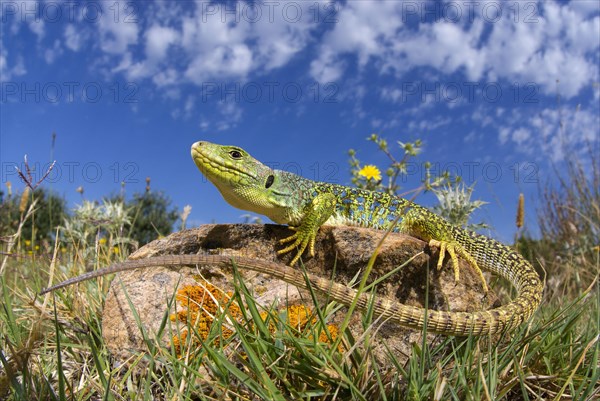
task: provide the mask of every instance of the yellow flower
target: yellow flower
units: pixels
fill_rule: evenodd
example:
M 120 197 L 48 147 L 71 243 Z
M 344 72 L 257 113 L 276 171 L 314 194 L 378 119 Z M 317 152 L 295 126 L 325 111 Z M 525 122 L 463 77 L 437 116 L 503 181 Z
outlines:
M 25 240 L 24 242 L 27 247 L 29 247 L 31 245 L 31 241 L 29 240 Z
M 39 245 L 35 245 L 34 249 L 36 250 L 36 251 L 40 249 Z
M 364 177 L 368 180 L 372 179 L 376 181 L 382 180 L 381 179 L 381 173 L 379 169 L 376 166 L 372 165 L 366 165 L 359 171 L 359 175 L 363 176 Z
M 114 246 L 113 249 L 113 253 L 115 254 L 119 254 L 120 252 L 120 251 L 118 246 Z
M 102 237 L 104 238 L 100 238 L 99 240 L 99 244 L 102 245 L 106 244 L 107 241 L 106 238 Z

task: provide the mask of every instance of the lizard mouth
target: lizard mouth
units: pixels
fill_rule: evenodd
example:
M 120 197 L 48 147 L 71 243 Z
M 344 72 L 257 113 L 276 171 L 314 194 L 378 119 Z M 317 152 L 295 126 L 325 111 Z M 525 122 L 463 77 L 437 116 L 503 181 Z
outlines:
M 246 167 L 242 161 L 233 161 L 223 156 L 223 153 L 228 154 L 223 146 L 203 141 L 198 141 L 191 146 L 191 155 L 196 165 L 203 174 L 212 181 L 214 180 L 221 181 L 239 181 L 243 179 L 257 180 L 256 172 Z

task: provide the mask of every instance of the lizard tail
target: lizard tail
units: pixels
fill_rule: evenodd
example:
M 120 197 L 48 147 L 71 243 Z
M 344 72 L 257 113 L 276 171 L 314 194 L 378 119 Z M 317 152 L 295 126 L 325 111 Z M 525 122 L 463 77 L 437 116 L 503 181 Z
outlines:
M 141 268 L 160 266 L 174 266 L 203 264 L 218 265 L 230 268 L 232 263 L 241 268 L 255 271 L 266 274 L 301 288 L 311 287 L 341 303 L 349 305 L 356 299 L 357 309 L 366 310 L 372 307 L 376 315 L 380 315 L 383 319 L 416 329 L 422 329 L 426 323 L 428 330 L 445 335 L 478 335 L 493 334 L 515 327 L 532 314 L 541 300 L 541 283 L 531 265 L 518 254 L 516 259 L 506 253 L 511 249 L 506 247 L 493 264 L 498 263 L 505 259 L 513 260 L 509 268 L 494 268 L 489 264 L 490 260 L 482 265 L 510 280 L 517 288 L 519 294 L 511 303 L 493 310 L 477 312 L 451 312 L 428 310 L 403 304 L 386 298 L 374 297 L 367 293 L 358 295 L 356 290 L 316 275 L 299 271 L 277 262 L 240 257 L 198 254 L 192 255 L 166 255 L 117 263 L 67 280 L 41 291 L 40 295 L 83 281 L 109 274 Z M 484 252 L 485 259 L 490 259 L 488 254 Z

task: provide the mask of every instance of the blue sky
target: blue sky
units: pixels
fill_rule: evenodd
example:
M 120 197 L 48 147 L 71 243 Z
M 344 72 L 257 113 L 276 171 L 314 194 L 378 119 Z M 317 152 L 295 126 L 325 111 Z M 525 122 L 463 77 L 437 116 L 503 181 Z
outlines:
M 23 187 L 13 171 L 26 153 L 37 174 L 52 160 L 58 161 L 48 185 L 68 198 L 72 206 L 82 200 L 76 189 L 83 185 L 86 200 L 119 192 L 123 180 L 127 194 L 144 190 L 146 177 L 150 177 L 153 190 L 164 190 L 179 208 L 192 205 L 189 223 L 238 222 L 244 212 L 229 207 L 196 169 L 189 155 L 189 146 L 199 139 L 242 146 L 261 161 L 322 180 L 349 183 L 347 149 L 355 148 L 362 162 L 384 165 L 384 156 L 365 138 L 375 131 L 393 144 L 422 138 L 425 152 L 418 161 L 430 160 L 439 171 L 447 167 L 461 174 L 468 183 L 476 182 L 475 197 L 490 202 L 478 217 L 494 225 L 493 235 L 508 242 L 512 237 L 518 192 L 526 193 L 528 229 L 535 231 L 535 210 L 538 187 L 554 176 L 553 164 L 560 167 L 566 142 L 570 152 L 581 153 L 589 142 L 598 151 L 600 95 L 599 81 L 600 9 L 598 1 L 544 2 L 455 1 L 239 2 L 178 1 L 124 2 L 0 1 L 1 34 L 0 43 L 0 138 L 1 186 L 11 181 L 15 190 Z M 418 186 L 422 170 L 417 163 L 404 184 L 405 191 Z M 56 131 L 56 144 L 51 154 L 51 133 Z M 431 205 L 432 198 L 424 195 L 418 201 Z

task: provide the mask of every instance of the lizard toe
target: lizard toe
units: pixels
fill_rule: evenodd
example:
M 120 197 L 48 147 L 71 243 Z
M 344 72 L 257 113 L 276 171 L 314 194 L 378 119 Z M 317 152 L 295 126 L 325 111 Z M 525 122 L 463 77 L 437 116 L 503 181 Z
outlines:
M 295 240 L 298 241 L 298 233 L 294 233 L 294 234 L 285 238 L 279 240 L 278 243 L 280 244 L 284 244 Z

